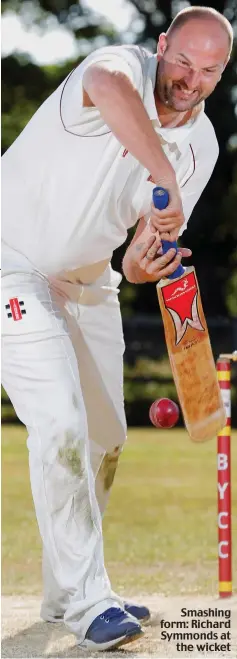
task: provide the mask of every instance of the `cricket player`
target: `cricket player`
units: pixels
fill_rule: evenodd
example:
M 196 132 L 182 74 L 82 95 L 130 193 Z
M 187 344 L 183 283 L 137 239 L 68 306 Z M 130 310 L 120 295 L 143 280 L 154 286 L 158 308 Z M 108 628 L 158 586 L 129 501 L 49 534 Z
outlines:
M 43 619 L 52 622 L 63 619 L 69 630 L 76 634 L 78 646 L 94 651 L 117 647 L 141 637 L 142 622 L 150 616 L 147 607 L 124 602 L 112 589 L 104 564 L 102 530 L 102 518 L 126 435 L 123 393 L 123 360 L 124 344 L 118 297 L 121 275 L 111 269 L 110 261 L 114 250 L 126 240 L 128 228 L 137 226 L 135 235 L 126 252 L 123 263 L 124 275 L 132 283 L 154 282 L 174 272 L 187 250 L 171 250 L 163 256 L 159 236 L 176 238 L 183 233 L 193 209 L 212 173 L 218 154 L 218 147 L 214 129 L 205 113 L 204 101 L 215 89 L 229 59 L 233 39 L 231 26 L 223 16 L 208 8 L 188 8 L 176 16 L 167 33 L 160 34 L 156 55 L 138 46 L 117 46 L 100 49 L 89 55 L 42 105 L 4 156 L 2 164 L 2 228 L 3 384 L 20 419 L 27 426 L 31 485 L 37 519 L 42 540 L 44 593 L 41 614 Z M 160 185 L 168 189 L 170 197 L 169 207 L 160 213 L 151 204 L 153 185 Z

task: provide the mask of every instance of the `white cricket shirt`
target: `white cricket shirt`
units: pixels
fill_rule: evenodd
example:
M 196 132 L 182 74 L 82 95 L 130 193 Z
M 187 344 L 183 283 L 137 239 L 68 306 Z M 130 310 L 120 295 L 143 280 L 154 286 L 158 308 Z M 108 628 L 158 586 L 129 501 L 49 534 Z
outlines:
M 13 144 L 4 155 L 2 161 L 2 238 L 7 245 L 23 255 L 39 270 L 46 275 L 88 266 L 111 258 L 113 251 L 125 241 L 128 229 L 134 225 L 141 216 L 149 213 L 154 184 L 149 179 L 150 174 L 117 140 L 103 121 L 97 108 L 82 108 L 83 93 L 82 80 L 84 71 L 92 63 L 103 61 L 110 70 L 120 70 L 127 74 L 139 92 L 151 120 L 160 137 L 163 148 L 174 168 L 181 190 L 186 223 L 212 172 L 218 155 L 218 146 L 213 126 L 202 109 L 196 117 L 180 128 L 161 128 L 157 114 L 153 91 L 156 77 L 157 63 L 156 56 L 137 46 L 116 46 L 97 50 L 83 61 L 42 105 Z

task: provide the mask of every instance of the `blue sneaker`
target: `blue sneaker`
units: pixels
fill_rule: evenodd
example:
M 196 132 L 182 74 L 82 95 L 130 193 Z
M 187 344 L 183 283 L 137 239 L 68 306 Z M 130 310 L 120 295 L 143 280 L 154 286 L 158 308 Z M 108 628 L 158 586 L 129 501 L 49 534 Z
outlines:
M 144 606 L 132 603 L 124 602 L 124 610 L 140 622 L 138 623 L 144 624 L 151 619 L 151 614 L 148 608 Z M 41 611 L 41 616 L 44 621 L 54 623 L 59 622 L 63 622 L 64 618 L 64 610 L 60 613 L 46 613 Z
M 134 621 L 130 615 L 118 607 L 113 607 L 108 609 L 94 619 L 87 632 L 84 641 L 78 645 L 79 647 L 94 651 L 103 651 L 121 646 L 121 645 L 129 643 L 141 637 L 143 634 L 139 623 Z
M 139 621 L 139 623 L 143 624 L 147 622 L 151 617 L 151 614 L 148 608 L 145 606 L 140 605 L 131 603 L 124 602 L 124 607 L 125 611 L 131 615 Z

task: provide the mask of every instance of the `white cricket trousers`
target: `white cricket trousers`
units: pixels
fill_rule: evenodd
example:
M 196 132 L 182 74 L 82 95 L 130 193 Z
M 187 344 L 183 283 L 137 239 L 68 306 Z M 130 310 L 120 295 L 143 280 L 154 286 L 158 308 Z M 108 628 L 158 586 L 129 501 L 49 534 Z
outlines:
M 104 510 L 126 433 L 123 397 L 123 359 L 124 345 L 117 286 L 122 277 L 109 267 L 93 285 L 84 287 L 79 304 L 77 300 L 81 287 L 70 284 L 71 300 L 65 299 L 49 286 L 47 278 L 37 271 L 27 271 L 24 259 L 15 253 L 11 264 L 7 258 L 7 266 L 2 278 L 2 332 L 3 336 L 2 363 L 3 383 L 18 416 L 27 428 L 31 487 L 44 552 L 43 567 L 44 597 L 41 612 L 44 619 L 64 614 L 64 621 L 70 631 L 76 634 L 79 643 L 83 641 L 88 628 L 95 617 L 111 606 L 122 605 L 120 598 L 113 593 L 104 563 L 101 515 Z

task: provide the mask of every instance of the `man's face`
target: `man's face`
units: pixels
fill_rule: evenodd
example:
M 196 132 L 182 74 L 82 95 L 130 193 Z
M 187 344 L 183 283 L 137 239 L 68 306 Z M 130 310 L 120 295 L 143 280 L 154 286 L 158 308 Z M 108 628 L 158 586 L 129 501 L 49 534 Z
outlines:
M 158 44 L 158 59 L 159 63 L 157 72 L 156 91 L 161 102 L 171 109 L 180 113 L 191 109 L 211 94 L 220 78 L 227 62 L 228 56 L 228 40 L 224 30 L 215 21 L 191 20 L 168 36 L 161 35 Z

